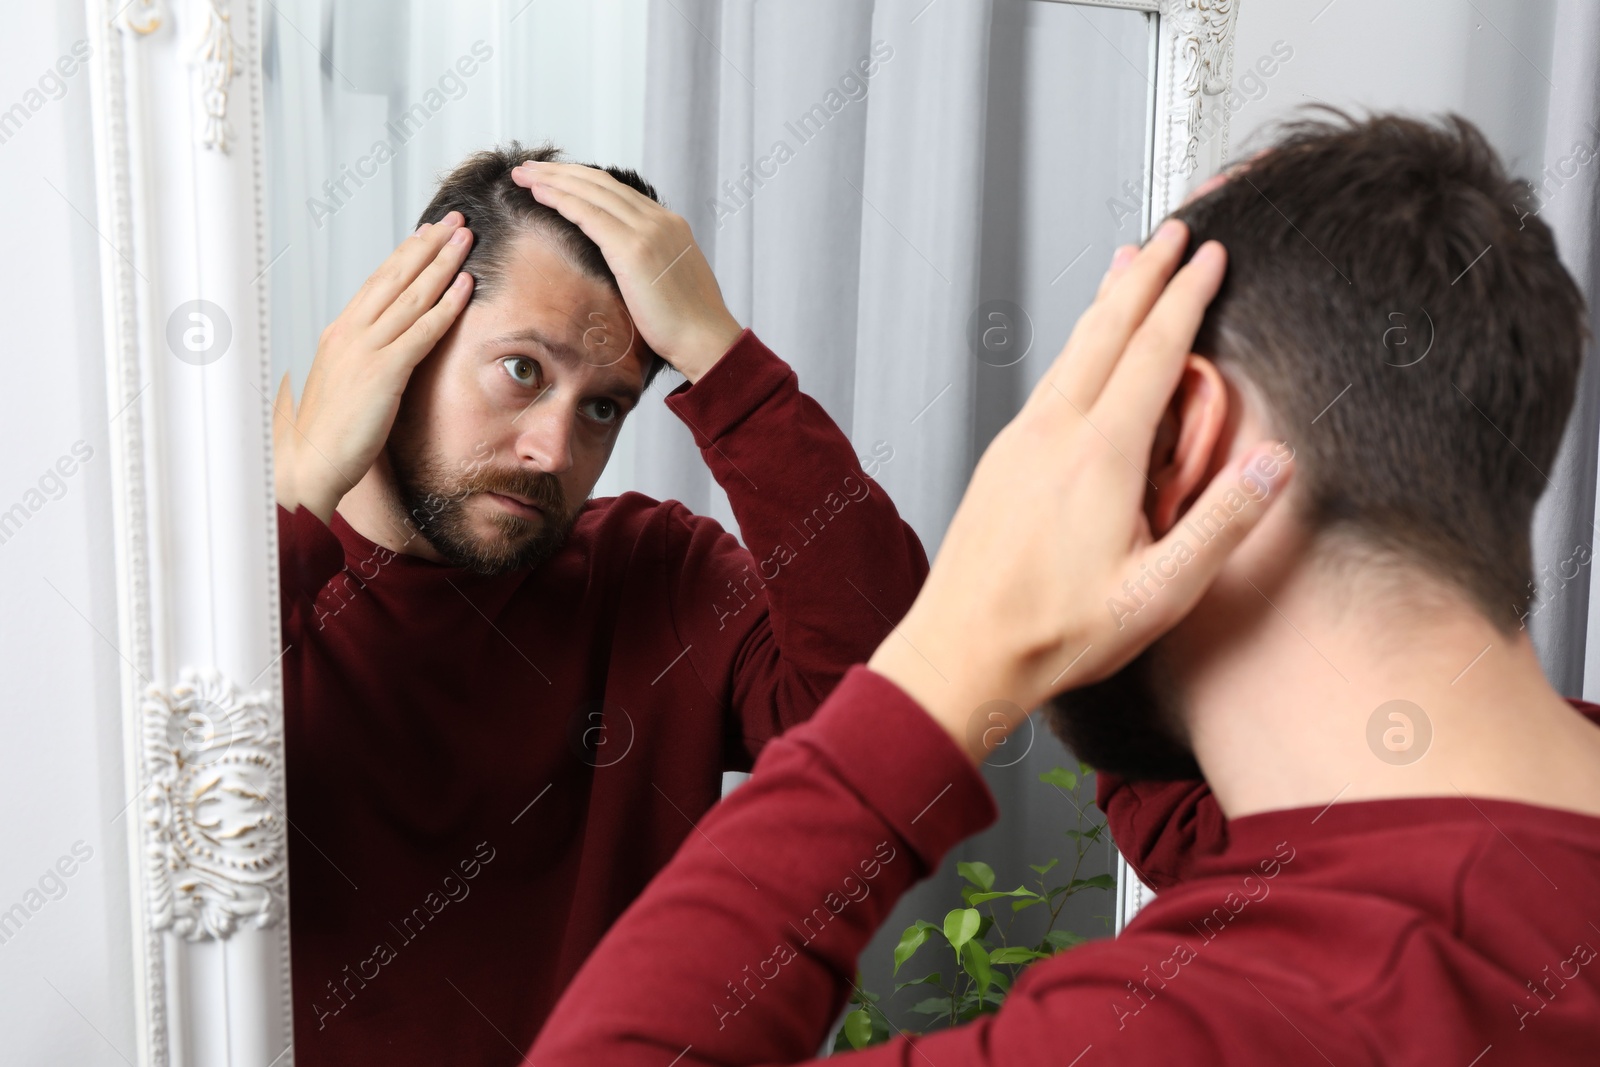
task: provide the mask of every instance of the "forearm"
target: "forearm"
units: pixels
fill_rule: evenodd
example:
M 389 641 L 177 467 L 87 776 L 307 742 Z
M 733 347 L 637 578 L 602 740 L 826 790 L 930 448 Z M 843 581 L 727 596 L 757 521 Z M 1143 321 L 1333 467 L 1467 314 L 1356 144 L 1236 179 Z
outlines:
M 983 779 L 904 693 L 862 666 L 851 672 L 813 719 L 766 746 L 750 781 L 715 808 L 603 941 L 561 999 L 530 1055 L 537 1064 L 663 1064 L 682 1054 L 681 1064 L 752 1064 L 804 1060 L 816 1050 L 843 1005 L 859 954 L 906 888 L 935 868 L 951 845 L 992 822 L 997 812 Z
M 851 442 L 815 400 L 801 392 L 794 372 L 748 331 L 693 389 L 676 389 L 666 402 L 690 428 L 714 477 L 725 490 L 751 558 L 682 607 L 691 628 L 721 633 L 731 626 L 745 626 L 764 600 L 772 649 L 747 659 L 742 685 L 749 695 L 776 685 L 800 685 L 813 702 L 834 685 L 850 664 L 863 662 L 910 605 L 929 569 L 920 541 L 881 488 L 866 474 Z
M 275 501 L 292 514 L 301 505 L 326 524 L 331 522 L 333 513 L 349 484 L 331 468 L 324 472 L 314 470 L 307 472 L 302 469 L 304 464 L 300 462 L 301 448 L 279 444 L 279 454 L 274 457 Z

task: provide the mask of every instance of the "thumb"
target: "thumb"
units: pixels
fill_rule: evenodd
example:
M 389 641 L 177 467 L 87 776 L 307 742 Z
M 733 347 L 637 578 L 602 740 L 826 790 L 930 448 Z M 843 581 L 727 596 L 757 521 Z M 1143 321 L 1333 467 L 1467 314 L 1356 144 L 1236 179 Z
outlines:
M 1167 595 L 1159 598 L 1165 609 L 1153 622 L 1163 632 L 1189 612 L 1207 590 L 1238 545 L 1281 497 L 1293 471 L 1293 450 L 1283 441 L 1262 441 L 1216 475 L 1190 510 L 1161 540 L 1147 547 L 1140 561 L 1163 578 Z
M 294 422 L 294 401 L 291 384 L 291 374 L 286 371 L 281 381 L 273 406 L 273 437 L 275 447 L 282 447 Z

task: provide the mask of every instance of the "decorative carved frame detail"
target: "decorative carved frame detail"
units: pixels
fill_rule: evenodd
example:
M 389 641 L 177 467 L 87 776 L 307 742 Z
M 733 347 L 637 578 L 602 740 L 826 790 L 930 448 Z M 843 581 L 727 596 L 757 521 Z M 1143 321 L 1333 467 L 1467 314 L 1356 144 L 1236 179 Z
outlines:
M 140 1067 L 220 1063 L 289 1067 L 293 1063 L 288 924 L 287 813 L 284 784 L 275 499 L 271 475 L 270 365 L 259 20 L 254 0 L 228 5 L 226 0 L 86 0 L 91 44 L 90 71 L 108 399 L 112 411 L 112 477 L 123 717 L 125 822 L 128 838 L 138 1050 Z M 231 137 L 229 107 L 245 103 L 241 139 Z

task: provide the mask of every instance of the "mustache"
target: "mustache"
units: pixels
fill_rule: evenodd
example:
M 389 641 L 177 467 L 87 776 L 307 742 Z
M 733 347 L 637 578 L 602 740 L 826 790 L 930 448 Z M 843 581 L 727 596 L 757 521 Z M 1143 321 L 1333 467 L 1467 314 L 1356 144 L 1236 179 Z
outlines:
M 519 497 L 529 500 L 547 512 L 558 515 L 566 513 L 565 496 L 558 479 L 547 472 L 539 472 L 518 468 L 503 470 L 484 468 L 468 476 L 462 483 L 462 489 L 468 494 L 475 492 L 491 492 Z

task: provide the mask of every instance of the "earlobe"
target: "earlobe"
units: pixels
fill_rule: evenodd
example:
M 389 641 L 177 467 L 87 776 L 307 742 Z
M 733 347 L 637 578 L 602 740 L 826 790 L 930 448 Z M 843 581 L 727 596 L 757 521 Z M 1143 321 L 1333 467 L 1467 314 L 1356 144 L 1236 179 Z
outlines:
M 1155 487 L 1146 494 L 1147 517 L 1153 537 L 1159 538 L 1167 532 L 1209 482 L 1214 471 L 1227 459 L 1219 454 L 1228 413 L 1228 392 L 1221 374 L 1210 360 L 1192 353 L 1187 358 L 1183 374 L 1157 432 L 1150 459 L 1150 480 Z

